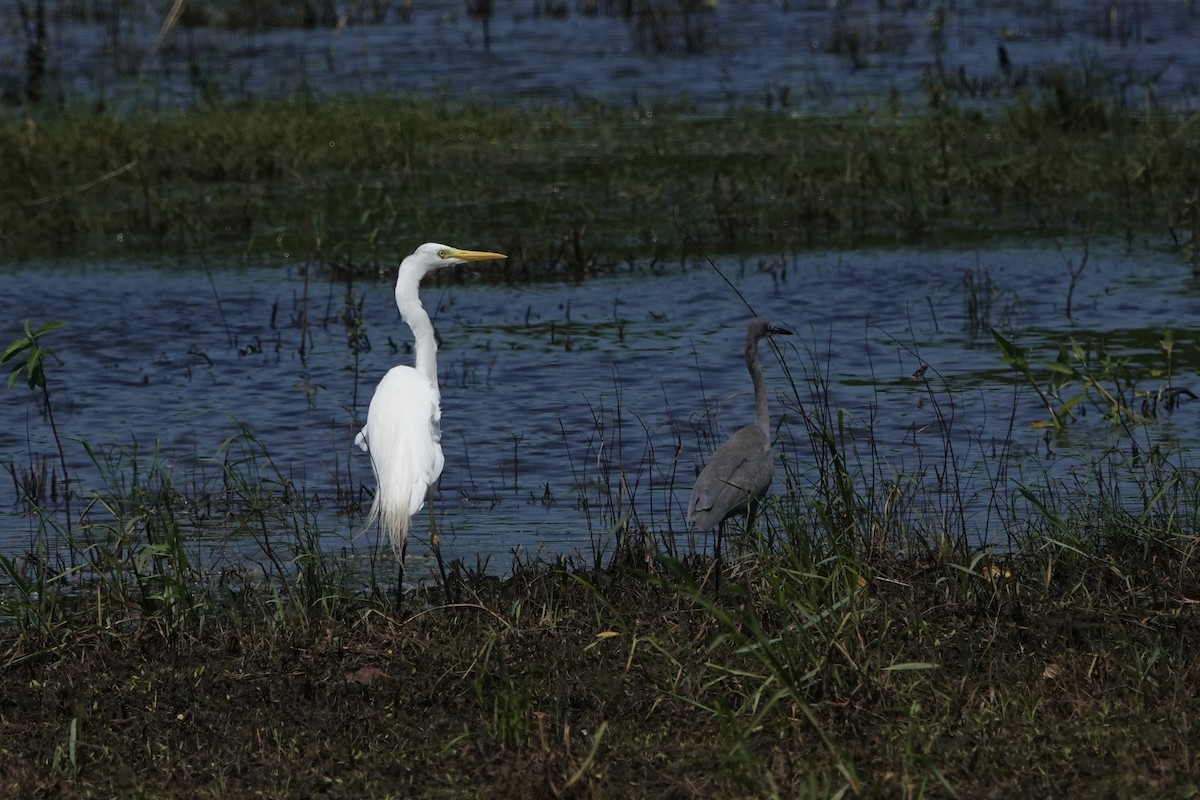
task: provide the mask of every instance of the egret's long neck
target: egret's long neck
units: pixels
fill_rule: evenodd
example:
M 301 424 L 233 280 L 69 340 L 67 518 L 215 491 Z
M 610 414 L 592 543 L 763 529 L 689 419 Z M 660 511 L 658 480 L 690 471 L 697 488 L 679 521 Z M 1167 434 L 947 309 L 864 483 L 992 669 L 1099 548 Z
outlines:
M 748 336 L 745 347 L 745 359 L 752 381 L 754 390 L 756 411 L 755 423 L 769 439 L 771 434 L 769 420 L 769 413 L 767 395 L 758 354 L 758 337 Z
M 420 300 L 419 285 L 423 272 L 406 268 L 406 264 L 402 264 L 397 281 L 395 293 L 396 304 L 402 319 L 411 329 L 415 339 L 414 351 L 415 355 L 415 368 L 427 377 L 434 387 L 438 386 L 437 366 L 436 362 L 437 344 L 432 323 Z

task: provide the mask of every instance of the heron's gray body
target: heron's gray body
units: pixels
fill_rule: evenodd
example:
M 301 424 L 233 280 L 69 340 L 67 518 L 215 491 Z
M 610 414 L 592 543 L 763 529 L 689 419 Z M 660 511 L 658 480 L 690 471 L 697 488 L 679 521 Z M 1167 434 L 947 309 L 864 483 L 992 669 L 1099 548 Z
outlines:
M 709 530 L 733 516 L 747 513 L 751 503 L 760 500 L 769 489 L 775 467 L 772 447 L 768 435 L 756 426 L 751 425 L 741 428 L 713 454 L 698 478 L 691 495 L 688 516 L 689 522 L 696 530 Z
M 754 386 L 756 410 L 755 423 L 740 429 L 716 450 L 698 476 L 690 497 L 687 517 L 690 526 L 698 530 L 711 530 L 731 517 L 741 514 L 747 515 L 747 528 L 752 521 L 756 506 L 770 488 L 775 468 L 766 391 L 757 351 L 758 340 L 770 334 L 791 334 L 788 330 L 772 326 L 766 319 L 753 318 L 748 325 L 745 346 L 745 361 Z

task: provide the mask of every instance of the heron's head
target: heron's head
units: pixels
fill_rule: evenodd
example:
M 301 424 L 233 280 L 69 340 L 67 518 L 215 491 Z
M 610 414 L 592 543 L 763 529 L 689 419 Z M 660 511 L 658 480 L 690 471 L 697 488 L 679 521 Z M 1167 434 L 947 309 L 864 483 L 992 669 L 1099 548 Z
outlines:
M 793 335 L 793 331 L 788 328 L 778 325 L 773 324 L 764 318 L 756 317 L 750 320 L 747 331 L 747 340 L 754 341 L 768 336 L 779 335 Z
M 402 262 L 401 268 L 415 271 L 419 276 L 433 270 L 458 264 L 477 261 L 500 260 L 507 259 L 506 255 L 497 252 L 465 250 L 438 243 L 427 243 L 420 246 Z

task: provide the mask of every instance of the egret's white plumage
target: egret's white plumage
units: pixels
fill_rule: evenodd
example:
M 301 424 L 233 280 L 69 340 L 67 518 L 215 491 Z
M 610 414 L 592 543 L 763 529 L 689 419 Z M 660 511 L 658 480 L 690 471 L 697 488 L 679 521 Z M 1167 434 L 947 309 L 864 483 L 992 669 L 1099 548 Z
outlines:
M 424 504 L 429 487 L 438 479 L 445 464 L 440 444 L 440 398 L 436 361 L 437 344 L 432 323 L 420 301 L 419 285 L 423 275 L 438 268 L 473 261 L 506 259 L 505 255 L 492 252 L 463 250 L 436 243 L 425 243 L 401 262 L 395 290 L 396 304 L 402 319 L 414 334 L 414 366 L 401 365 L 392 368 L 379 383 L 369 406 L 366 424 L 356 437 L 355 444 L 369 453 L 377 482 L 377 488 L 367 522 L 368 527 L 377 520 L 398 557 L 402 558 L 410 519 Z
M 393 367 L 380 382 L 371 401 L 366 425 L 355 438 L 356 445 L 370 453 L 377 484 L 376 494 L 367 520 L 369 528 L 377 519 L 399 557 L 407 534 L 410 518 L 423 506 L 428 488 L 438 479 L 445 464 L 440 444 L 440 401 L 438 387 L 412 366 Z
M 687 518 L 690 526 L 698 530 L 710 530 L 734 515 L 745 514 L 749 528 L 757 504 L 769 489 L 775 469 L 766 390 L 758 355 L 758 340 L 772 334 L 788 335 L 792 331 L 774 326 L 763 318 L 753 318 L 748 325 L 745 342 L 745 361 L 754 387 L 756 414 L 755 423 L 741 428 L 715 451 L 697 478 L 689 500 Z

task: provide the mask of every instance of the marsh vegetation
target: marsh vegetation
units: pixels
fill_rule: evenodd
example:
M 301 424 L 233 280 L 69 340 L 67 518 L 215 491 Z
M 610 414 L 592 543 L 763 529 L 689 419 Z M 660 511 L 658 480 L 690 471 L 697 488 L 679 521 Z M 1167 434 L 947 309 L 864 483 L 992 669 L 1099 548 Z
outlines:
M 1038 408 L 1047 449 L 1072 432 L 1086 408 L 1107 436 L 1090 461 L 1051 480 L 996 480 L 983 492 L 962 483 L 953 388 L 919 358 L 909 379 L 935 423 L 922 427 L 923 468 L 897 473 L 829 391 L 828 363 L 816 356 L 786 376 L 781 393 L 791 443 L 760 526 L 731 543 L 731 557 L 717 566 L 685 532 L 643 524 L 635 512 L 649 472 L 686 486 L 678 454 L 612 447 L 607 412 L 598 406 L 586 456 L 569 464 L 593 515 L 586 548 L 497 564 L 458 559 L 448 579 L 411 587 L 409 613 L 398 616 L 391 602 L 392 561 L 328 551 L 315 503 L 250 429 L 229 438 L 208 460 L 219 479 L 199 487 L 178 481 L 155 444 L 109 448 L 78 441 L 103 481 L 81 487 L 55 455 L 7 469 L 30 537 L 0 555 L 0 788 L 15 796 L 812 796 L 1186 796 L 1197 792 L 1197 529 L 1200 489 L 1191 453 L 1158 436 L 1158 422 L 1188 415 L 1198 353 L 1188 332 L 1164 331 L 1135 355 L 1064 336 L 1058 356 L 1036 357 L 996 321 L 1003 297 L 982 269 L 961 277 L 972 331 Z M 377 279 L 398 254 L 442 231 L 510 254 L 503 281 L 585 280 L 607 272 L 643 273 L 705 263 L 701 254 L 789 254 L 808 249 L 1060 237 L 1086 243 L 1063 258 L 1073 276 L 1094 238 L 1150 244 L 1195 275 L 1200 214 L 1200 117 L 1148 104 L 1137 111 L 1100 101 L 1067 73 L 1060 82 L 1032 86 L 996 113 L 960 108 L 933 83 L 927 108 L 822 118 L 750 109 L 715 119 L 669 104 L 474 108 L 433 98 L 218 103 L 173 112 L 31 109 L 0 120 L 0 246 L 7 260 L 189 257 L 261 264 L 285 252 L 309 265 L 314 280 Z M 3 353 L 11 391 L 36 392 L 50 426 L 56 399 L 53 325 L 35 319 Z M 200 555 L 197 519 L 237 531 L 237 547 L 215 564 Z M 967 533 L 976 513 L 1001 518 L 1006 537 L 983 546 Z M 347 305 L 348 348 L 359 340 Z M 360 498 L 338 496 L 350 516 Z
M 404 244 L 451 230 L 464 241 L 494 241 L 513 261 L 505 280 L 587 276 L 604 270 L 697 258 L 686 237 L 710 253 L 784 253 L 804 249 L 971 240 L 976 245 L 1013 236 L 1116 234 L 1131 239 L 1144 232 L 1195 261 L 1200 208 L 1195 192 L 1200 165 L 1197 117 L 1155 110 L 1140 116 L 1089 101 L 1030 95 L 996 117 L 944 106 L 922 114 L 873 114 L 825 119 L 747 110 L 722 120 L 698 118 L 682 110 L 597 108 L 475 109 L 448 101 L 345 100 L 316 105 L 300 101 L 126 116 L 78 111 L 0 120 L 0 239 L 8 258 L 201 254 L 210 258 L 254 260 L 281 254 L 323 264 L 375 271 Z

